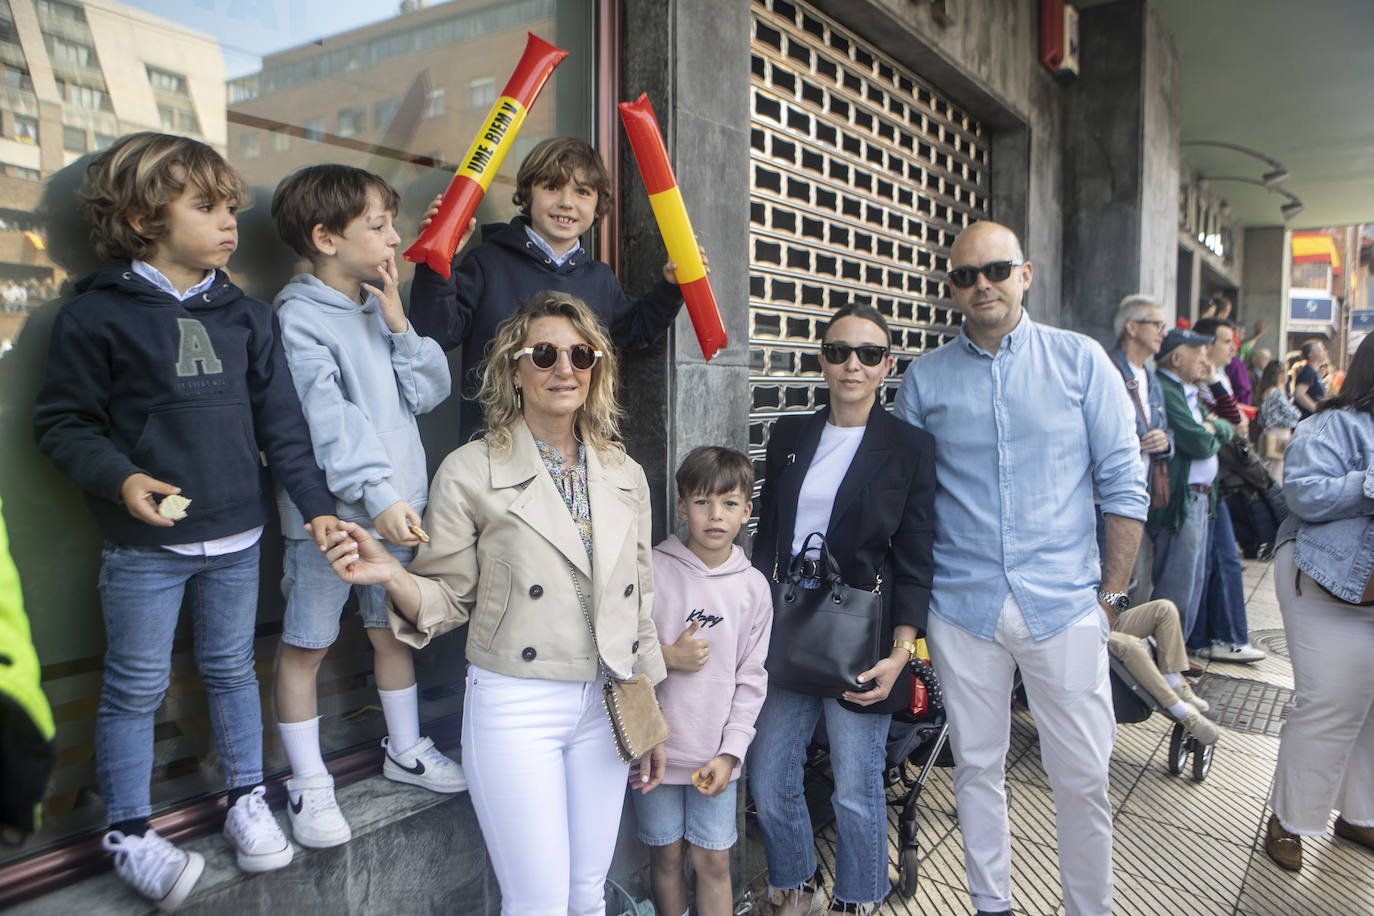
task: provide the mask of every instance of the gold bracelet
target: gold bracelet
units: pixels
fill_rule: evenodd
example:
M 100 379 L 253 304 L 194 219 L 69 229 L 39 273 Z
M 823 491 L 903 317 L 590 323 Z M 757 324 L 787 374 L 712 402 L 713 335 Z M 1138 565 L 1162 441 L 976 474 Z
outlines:
M 911 658 L 916 656 L 916 642 L 908 640 L 894 640 L 891 647 L 906 650 Z

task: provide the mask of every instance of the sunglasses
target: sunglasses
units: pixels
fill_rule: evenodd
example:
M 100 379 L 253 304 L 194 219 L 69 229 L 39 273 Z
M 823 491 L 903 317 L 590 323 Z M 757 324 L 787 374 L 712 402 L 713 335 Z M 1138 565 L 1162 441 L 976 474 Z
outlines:
M 577 344 L 564 348 L 560 348 L 548 342 L 541 342 L 511 353 L 511 360 L 516 361 L 523 356 L 528 355 L 533 365 L 540 370 L 552 369 L 557 362 L 559 352 L 568 352 L 571 366 L 575 369 L 583 371 L 590 370 L 603 353 L 587 344 Z
M 878 365 L 888 353 L 888 347 L 874 344 L 866 344 L 857 346 L 841 343 L 822 343 L 821 348 L 821 354 L 828 363 L 835 365 L 843 365 L 848 361 L 851 353 L 856 354 L 861 364 L 871 367 Z
M 971 287 L 977 282 L 977 278 L 980 273 L 986 276 L 990 282 L 1000 282 L 1005 280 L 1010 276 L 1012 269 L 1025 263 L 1023 259 L 1011 259 L 990 262 L 980 266 L 961 266 L 947 271 L 947 278 L 952 286 L 962 289 Z
M 1152 325 L 1158 332 L 1164 332 L 1166 328 L 1166 323 L 1162 320 L 1151 320 L 1137 319 L 1130 322 L 1132 323 Z

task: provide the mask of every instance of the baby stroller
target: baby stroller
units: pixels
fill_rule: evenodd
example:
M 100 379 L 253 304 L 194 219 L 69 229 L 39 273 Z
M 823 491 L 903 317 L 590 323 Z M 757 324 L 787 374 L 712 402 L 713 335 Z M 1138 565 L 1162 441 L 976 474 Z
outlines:
M 1115 717 L 1118 724 L 1132 724 L 1145 721 L 1160 705 L 1131 674 L 1122 661 L 1114 656 L 1108 656 Z M 1179 775 L 1184 771 L 1186 763 L 1191 756 L 1191 775 L 1196 782 L 1205 779 L 1210 769 L 1215 745 L 1204 745 L 1185 731 L 1181 723 L 1175 722 L 1171 734 L 1167 764 L 1170 774 Z M 1153 639 L 1147 639 L 1152 655 L 1154 650 Z
M 924 646 L 918 646 L 918 654 L 911 659 L 908 666 L 913 700 L 901 711 L 893 715 L 886 747 L 885 786 L 900 785 L 907 790 L 905 796 L 888 804 L 901 807 L 898 823 L 898 891 L 905 898 L 913 897 L 917 889 L 919 852 L 916 805 L 932 766 L 953 766 L 947 743 L 948 730 L 938 678 L 928 658 L 923 658 Z M 919 768 L 915 778 L 908 777 L 908 763 Z

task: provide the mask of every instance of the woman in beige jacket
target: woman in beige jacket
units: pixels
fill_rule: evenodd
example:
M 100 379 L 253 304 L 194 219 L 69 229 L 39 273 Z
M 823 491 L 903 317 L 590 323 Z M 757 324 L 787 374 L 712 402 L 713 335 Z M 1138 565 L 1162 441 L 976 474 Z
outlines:
M 603 888 L 619 826 L 627 769 L 618 757 L 601 699 L 601 662 L 620 677 L 642 672 L 657 684 L 666 674 L 650 613 L 652 596 L 650 503 L 645 474 L 617 442 L 616 359 L 607 334 L 587 307 L 569 294 L 539 293 L 499 326 L 484 367 L 479 395 L 489 428 L 485 436 L 450 453 L 435 476 L 423 523 L 430 536 L 406 571 L 362 529 L 345 524 L 328 556 L 338 574 L 351 583 L 381 583 L 387 588 L 394 632 L 413 647 L 465 622 L 469 623 L 462 747 L 472 801 L 502 890 L 503 914 L 602 914 Z M 661 746 L 640 762 L 642 792 L 656 786 L 664 773 Z

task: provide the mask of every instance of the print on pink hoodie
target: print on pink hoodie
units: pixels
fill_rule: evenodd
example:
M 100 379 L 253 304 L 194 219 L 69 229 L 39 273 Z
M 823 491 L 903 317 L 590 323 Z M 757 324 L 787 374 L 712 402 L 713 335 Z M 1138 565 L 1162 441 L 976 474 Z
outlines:
M 698 672 L 669 671 L 667 679 L 656 687 L 671 733 L 666 746 L 667 759 L 666 784 L 688 785 L 693 771 L 720 754 L 730 754 L 742 761 L 755 732 L 754 724 L 766 694 L 767 676 L 764 666 L 771 628 L 772 604 L 767 579 L 752 565 L 739 546 L 733 546 L 729 558 L 715 569 L 708 568 L 678 537 L 671 535 L 653 549 L 654 596 L 652 616 L 661 643 L 672 644 L 695 621 L 700 625 L 695 638 L 709 640 L 710 654 L 705 666 Z M 731 774 L 732 781 L 740 777 L 738 765 Z

